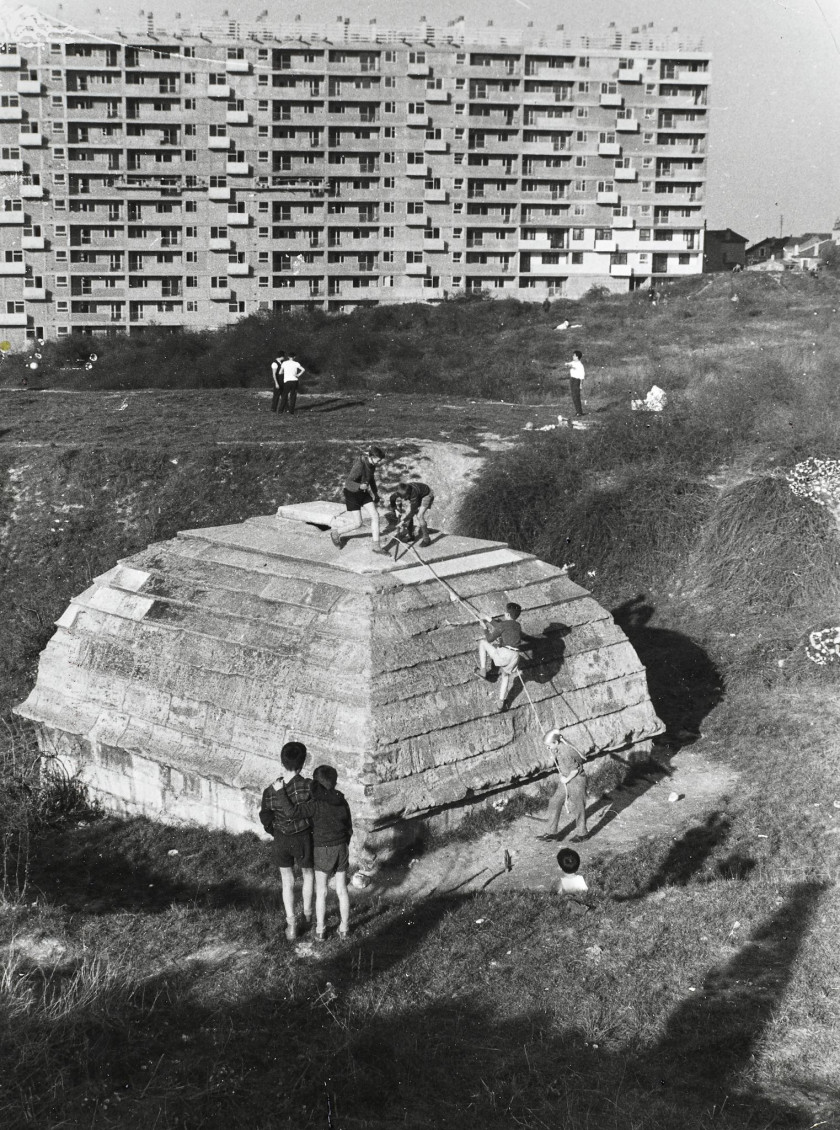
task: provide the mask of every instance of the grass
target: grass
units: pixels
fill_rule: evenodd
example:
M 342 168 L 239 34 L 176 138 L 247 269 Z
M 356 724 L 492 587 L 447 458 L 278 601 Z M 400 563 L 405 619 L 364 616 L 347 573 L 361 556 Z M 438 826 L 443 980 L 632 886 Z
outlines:
M 455 897 L 402 906 L 361 894 L 349 943 L 330 942 L 312 959 L 298 958 L 282 939 L 284 918 L 266 851 L 257 839 L 88 814 L 60 823 L 68 798 L 59 798 L 29 841 L 25 884 L 8 883 L 0 916 L 0 1125 L 136 1128 L 207 1127 L 567 1127 L 571 1130 L 733 1130 L 837 1125 L 840 838 L 837 665 L 817 666 L 804 656 L 809 630 L 836 623 L 837 535 L 825 509 L 791 494 L 782 474 L 808 456 L 839 457 L 837 289 L 833 280 L 730 278 L 676 286 L 655 311 L 631 296 L 568 307 L 586 325 L 590 407 L 602 425 L 587 432 L 532 433 L 486 462 L 460 515 L 463 530 L 510 541 L 558 563 L 576 561 L 575 575 L 614 611 L 647 667 L 652 698 L 671 735 L 700 733 L 707 756 L 739 771 L 737 788 L 676 837 L 641 838 L 633 850 L 586 864 L 587 904 L 536 891 Z M 116 560 L 185 526 L 232 521 L 337 487 L 349 451 L 369 439 L 389 441 L 398 455 L 424 439 L 472 444 L 479 430 L 509 436 L 538 414 L 524 402 L 551 389 L 550 365 L 573 346 L 552 329 L 565 313 L 504 303 L 448 304 L 438 309 L 374 309 L 359 319 L 315 319 L 290 328 L 313 336 L 324 388 L 341 363 L 348 383 L 365 366 L 366 390 L 303 415 L 281 437 L 265 403 L 246 390 L 166 391 L 110 395 L 10 393 L 3 457 L 8 487 L 1 497 L 4 638 L 0 690 L 4 709 L 30 686 L 38 653 L 70 597 Z M 661 418 L 631 413 L 626 405 L 656 380 L 670 396 Z M 501 389 L 520 406 L 468 402 L 477 387 Z M 29 761 L 7 760 L 4 791 Z M 412 379 L 411 395 L 374 394 Z M 497 369 L 476 347 L 499 347 Z M 470 834 L 481 833 L 488 815 L 477 813 Z

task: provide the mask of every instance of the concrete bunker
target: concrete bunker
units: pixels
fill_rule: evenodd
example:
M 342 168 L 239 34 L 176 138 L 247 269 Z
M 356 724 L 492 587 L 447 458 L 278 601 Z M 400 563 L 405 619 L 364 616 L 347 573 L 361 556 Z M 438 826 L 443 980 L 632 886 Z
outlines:
M 523 674 L 538 718 L 518 682 L 507 713 L 497 714 L 494 690 L 474 675 L 477 623 L 412 552 L 376 558 L 362 530 L 339 553 L 320 529 L 341 508 L 329 502 L 296 505 L 234 525 L 185 531 L 116 565 L 70 603 L 41 657 L 36 685 L 16 712 L 36 723 L 41 748 L 81 773 L 92 793 L 110 810 L 263 835 L 257 817 L 261 791 L 278 773 L 280 745 L 293 738 L 306 742 L 313 764 L 334 763 L 355 816 L 354 857 L 368 864 L 410 839 L 423 822 L 454 823 L 475 804 L 500 791 L 532 787 L 552 766 L 540 732 L 556 725 L 582 753 L 614 751 L 624 765 L 650 750 L 650 739 L 663 728 L 650 703 L 644 667 L 608 612 L 560 570 L 506 544 L 441 534 L 422 555 L 456 592 L 484 613 L 500 614 L 509 598 L 522 605 L 522 626 L 537 639 L 533 661 Z M 595 784 L 610 756 L 602 756 L 587 767 Z

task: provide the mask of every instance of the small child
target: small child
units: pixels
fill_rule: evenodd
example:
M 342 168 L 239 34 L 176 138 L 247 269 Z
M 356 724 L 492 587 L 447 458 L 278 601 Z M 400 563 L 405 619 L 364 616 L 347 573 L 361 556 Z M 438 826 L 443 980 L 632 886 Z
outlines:
M 316 939 L 324 940 L 326 933 L 325 919 L 328 884 L 330 877 L 334 875 L 340 915 L 339 937 L 348 937 L 350 908 L 347 884 L 347 873 L 349 865 L 349 843 L 352 836 L 352 818 L 345 796 L 336 789 L 337 771 L 330 765 L 321 765 L 314 770 L 311 787 L 311 799 L 295 804 L 285 798 L 281 799 L 284 815 L 305 819 L 311 817 L 314 852 Z

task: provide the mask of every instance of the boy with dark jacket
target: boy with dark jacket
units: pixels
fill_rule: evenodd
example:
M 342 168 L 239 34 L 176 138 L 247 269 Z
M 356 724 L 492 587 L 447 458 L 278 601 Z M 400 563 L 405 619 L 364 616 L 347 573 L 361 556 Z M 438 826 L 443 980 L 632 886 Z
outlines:
M 349 865 L 349 843 L 352 836 L 352 817 L 345 797 L 336 789 L 337 773 L 332 766 L 322 765 L 314 770 L 310 799 L 293 803 L 288 796 L 278 797 L 278 806 L 285 817 L 312 819 L 315 879 L 316 939 L 323 940 L 325 936 L 326 901 L 329 878 L 334 874 L 340 914 L 339 937 L 346 937 L 349 932 L 349 896 L 347 888 L 347 873 Z
M 285 744 L 281 751 L 282 773 L 263 793 L 259 816 L 264 828 L 274 837 L 273 854 L 281 872 L 282 893 L 286 918 L 286 939 L 292 942 L 297 936 L 297 921 L 294 908 L 294 866 L 299 865 L 302 875 L 302 891 L 303 913 L 306 924 L 311 923 L 314 880 L 312 826 L 311 814 L 305 815 L 295 812 L 295 805 L 310 800 L 312 782 L 300 775 L 307 756 L 307 750 L 303 743 L 293 741 Z

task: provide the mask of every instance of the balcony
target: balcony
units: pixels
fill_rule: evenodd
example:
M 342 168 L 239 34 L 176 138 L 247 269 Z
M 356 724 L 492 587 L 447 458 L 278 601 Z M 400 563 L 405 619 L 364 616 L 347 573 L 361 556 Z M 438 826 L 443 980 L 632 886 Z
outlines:
M 449 92 L 439 89 L 431 89 L 427 88 L 425 94 L 425 99 L 427 102 L 442 103 L 448 103 L 450 99 Z
M 233 143 L 233 139 L 225 136 L 208 137 L 208 148 L 211 150 L 229 150 Z
M 7 262 L 0 260 L 0 277 L 23 276 L 26 274 L 26 265 L 22 262 Z
M 416 127 L 427 128 L 430 120 L 429 115 L 424 113 L 420 114 L 416 113 L 408 113 L 406 119 L 406 124 L 410 127 Z
M 248 125 L 250 122 L 250 114 L 246 111 L 239 110 L 233 111 L 228 110 L 226 114 L 226 120 L 227 124 L 240 125 Z
M 424 235 L 423 249 L 427 252 L 445 252 L 447 249 L 447 243 L 443 238 L 425 237 Z
M 612 220 L 612 228 L 618 230 L 632 230 L 635 226 L 635 221 L 633 217 L 629 216 L 614 216 Z
M 446 203 L 448 199 L 448 191 L 442 188 L 432 189 L 428 188 L 424 190 L 424 202 L 429 203 Z
M 29 132 L 18 134 L 18 145 L 22 148 L 34 148 L 41 147 L 44 142 L 44 136 L 40 132 L 36 133 Z
M 440 139 L 426 139 L 424 143 L 424 151 L 428 153 L 444 153 L 448 152 L 449 144 L 446 140 Z
M 530 239 L 519 239 L 517 245 L 517 250 L 527 252 L 534 252 L 547 251 L 552 250 L 549 237 L 538 237 Z
M 428 77 L 431 72 L 430 64 L 411 63 L 409 62 L 407 66 L 406 74 L 410 77 L 416 78 L 423 77 Z
M 21 245 L 23 250 L 45 250 L 45 238 L 42 236 L 28 235 L 23 235 L 21 239 Z
M 27 313 L 11 313 L 5 312 L 0 306 L 0 326 L 7 327 L 26 327 L 27 323 Z
M 406 166 L 405 177 L 416 178 L 420 177 L 425 179 L 430 176 L 430 170 L 428 166 L 424 164 L 415 164 Z
M 39 95 L 43 93 L 43 88 L 40 82 L 36 80 L 19 80 L 17 84 L 17 94 L 29 96 L 33 95 Z
M 25 222 L 25 214 L 23 210 L 18 210 L 0 211 L 0 225 L 23 225 Z
M 423 277 L 429 273 L 428 265 L 421 263 L 407 263 L 405 267 L 405 275 L 413 277 Z
M 231 240 L 228 238 L 210 238 L 208 245 L 210 251 L 223 252 L 229 252 L 231 248 Z
M 207 92 L 208 97 L 214 99 L 220 99 L 229 100 L 232 95 L 232 88 L 228 85 L 209 85 Z
M 620 156 L 622 152 L 622 147 L 620 143 L 616 142 L 602 142 L 598 144 L 597 151 L 599 156 L 612 157 Z
M 223 301 L 228 302 L 231 298 L 231 288 L 228 287 L 224 288 L 219 287 L 210 289 L 209 295 L 212 301 Z
M 622 95 L 618 94 L 605 94 L 601 93 L 599 103 L 601 107 L 616 108 L 623 108 L 624 104 L 624 99 Z
M 521 147 L 521 151 L 523 155 L 546 155 L 554 153 L 560 153 L 569 151 L 569 147 L 564 142 L 559 139 L 547 139 L 542 141 L 532 141 L 523 143 Z
M 616 205 L 620 203 L 619 193 L 614 191 L 600 191 L 596 193 L 596 202 L 601 205 Z
M 620 69 L 618 73 L 618 81 L 625 83 L 637 83 L 641 82 L 644 76 L 645 72 L 643 67 L 639 67 Z
M 208 188 L 208 199 L 211 201 L 229 201 L 231 197 L 231 189 L 228 187 L 211 187 Z
M 39 184 L 21 184 L 19 191 L 21 199 L 43 199 L 45 190 L 43 186 Z
M 629 119 L 616 119 L 615 128 L 617 132 L 628 133 L 632 133 L 639 132 L 640 124 L 637 119 L 627 118 Z
M 248 175 L 250 172 L 250 164 L 247 162 L 229 160 L 226 164 L 226 172 L 230 175 Z
M 705 100 L 698 101 L 695 97 L 688 95 L 660 95 L 660 104 L 661 108 L 669 110 L 707 110 L 707 103 Z
M 227 59 L 225 66 L 226 72 L 230 74 L 250 74 L 251 70 L 251 65 L 250 61 L 243 59 Z
M 228 226 L 244 228 L 251 225 L 252 218 L 250 214 L 243 212 L 229 212 L 227 214 L 227 222 Z
M 622 182 L 632 182 L 637 180 L 638 172 L 635 168 L 622 168 L 614 170 L 614 180 Z
M 0 54 L 0 70 L 20 70 L 23 64 L 23 60 L 19 53 L 9 54 Z
M 23 296 L 25 300 L 34 301 L 45 301 L 47 297 L 47 293 L 44 287 L 29 286 L 24 282 Z
M 5 121 L 21 121 L 23 117 L 23 112 L 21 107 L 9 106 L 11 107 L 0 107 L 0 122 Z
M 612 277 L 627 278 L 631 277 L 634 273 L 634 267 L 628 263 L 629 264 L 610 264 L 609 272 Z
M 427 222 L 424 214 L 410 214 L 405 217 L 404 223 L 406 227 L 420 227 L 425 228 Z
M 227 269 L 227 275 L 237 277 L 246 277 L 250 275 L 251 271 L 251 266 L 247 263 L 229 263 Z

